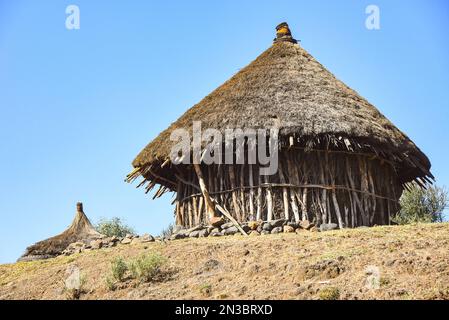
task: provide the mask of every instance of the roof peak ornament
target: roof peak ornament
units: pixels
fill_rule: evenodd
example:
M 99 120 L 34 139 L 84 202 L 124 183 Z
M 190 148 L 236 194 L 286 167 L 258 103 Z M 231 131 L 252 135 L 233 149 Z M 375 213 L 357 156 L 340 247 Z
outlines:
M 274 43 L 281 42 L 286 42 L 297 43 L 297 40 L 293 38 L 291 32 L 287 23 L 285 22 L 283 22 L 276 26 L 276 38 L 274 39 Z

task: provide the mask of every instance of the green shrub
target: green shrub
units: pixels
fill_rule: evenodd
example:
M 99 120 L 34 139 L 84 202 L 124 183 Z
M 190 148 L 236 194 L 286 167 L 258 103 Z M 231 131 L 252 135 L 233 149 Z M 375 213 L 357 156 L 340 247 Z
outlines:
M 121 219 L 117 217 L 113 217 L 112 219 L 101 219 L 95 227 L 96 230 L 100 233 L 105 235 L 109 237 L 115 236 L 119 237 L 123 237 L 127 234 L 134 234 L 134 230 L 130 227 L 123 223 Z
M 332 287 L 328 287 L 330 288 L 325 288 L 319 291 L 319 298 L 322 300 L 338 300 L 340 296 L 340 293 L 338 288 Z
M 108 290 L 113 291 L 117 288 L 116 283 L 116 282 L 113 278 L 112 276 L 109 276 L 105 278 L 105 283 Z
M 116 289 L 116 283 L 119 282 L 123 281 L 125 275 L 128 270 L 128 266 L 124 259 L 121 257 L 116 257 L 111 263 L 111 268 L 110 273 L 105 279 L 105 283 L 107 288 L 112 291 Z
M 123 258 L 119 257 L 114 259 L 111 263 L 111 273 L 112 279 L 118 281 L 122 281 L 126 272 L 128 269 L 128 267 L 126 263 Z
M 410 190 L 405 190 L 400 199 L 401 210 L 396 216 L 393 221 L 399 224 L 407 224 L 421 222 L 429 223 L 432 222 L 443 222 L 443 212 L 448 203 L 448 194 L 446 190 L 437 186 L 427 185 L 425 190 L 416 184 L 410 184 Z
M 157 253 L 151 253 L 149 254 L 144 254 L 130 261 L 129 265 L 129 269 L 133 278 L 140 280 L 142 282 L 147 282 L 152 280 L 161 273 L 161 266 L 167 261 L 164 257 Z

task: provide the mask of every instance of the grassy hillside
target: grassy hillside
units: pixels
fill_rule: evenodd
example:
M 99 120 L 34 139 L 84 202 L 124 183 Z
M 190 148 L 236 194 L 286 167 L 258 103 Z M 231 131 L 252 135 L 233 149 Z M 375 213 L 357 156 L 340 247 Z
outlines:
M 71 297 L 65 289 L 65 279 L 69 270 L 76 266 L 81 272 L 83 282 L 80 299 L 275 299 L 449 299 L 449 223 L 436 224 L 422 224 L 410 226 L 389 226 L 317 233 L 305 231 L 299 234 L 282 234 L 250 237 L 236 236 L 179 240 L 168 242 L 156 242 L 132 245 L 122 245 L 49 260 L 0 265 L 0 299 L 66 299 Z M 159 252 L 166 260 L 157 276 L 150 282 L 140 282 L 128 276 L 113 291 L 107 288 L 105 278 L 111 273 L 111 260 L 120 256 L 128 260 L 141 254 Z

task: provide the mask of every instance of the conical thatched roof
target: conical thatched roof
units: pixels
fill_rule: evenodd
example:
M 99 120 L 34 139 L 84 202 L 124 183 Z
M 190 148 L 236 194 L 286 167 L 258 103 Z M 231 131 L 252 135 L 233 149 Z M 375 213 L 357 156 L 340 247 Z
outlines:
M 69 244 L 80 241 L 87 244 L 91 241 L 102 237 L 104 236 L 96 231 L 83 211 L 82 203 L 77 203 L 77 211 L 74 219 L 68 229 L 56 236 L 40 241 L 26 249 L 26 251 L 18 261 L 26 261 L 50 258 L 61 254 L 66 249 Z
M 275 43 L 252 62 L 190 109 L 145 147 L 133 162 L 133 166 L 142 168 L 151 164 L 163 163 L 168 157 L 173 143 L 170 139 L 170 133 L 177 128 L 191 128 L 193 121 L 201 121 L 203 130 L 207 128 L 214 128 L 223 131 L 227 128 L 268 128 L 273 126 L 274 118 L 278 120 L 281 139 L 293 135 L 297 140 L 307 146 L 319 144 L 325 141 L 336 147 L 340 147 L 353 151 L 362 149 L 381 154 L 394 162 L 402 182 L 407 182 L 419 177 L 431 177 L 429 160 L 412 141 L 371 104 L 357 93 L 339 80 L 304 49 L 293 41 L 275 41 Z

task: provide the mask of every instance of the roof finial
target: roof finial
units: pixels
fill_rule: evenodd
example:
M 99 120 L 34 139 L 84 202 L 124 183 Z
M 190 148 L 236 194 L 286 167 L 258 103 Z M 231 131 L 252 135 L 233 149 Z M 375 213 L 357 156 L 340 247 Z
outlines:
M 296 40 L 292 37 L 291 32 L 287 23 L 285 22 L 281 22 L 276 28 L 276 38 L 274 39 L 274 43 L 279 42 L 288 42 L 297 43 L 297 40 Z
M 83 212 L 83 206 L 82 202 L 77 202 L 76 206 L 77 208 L 77 212 Z

